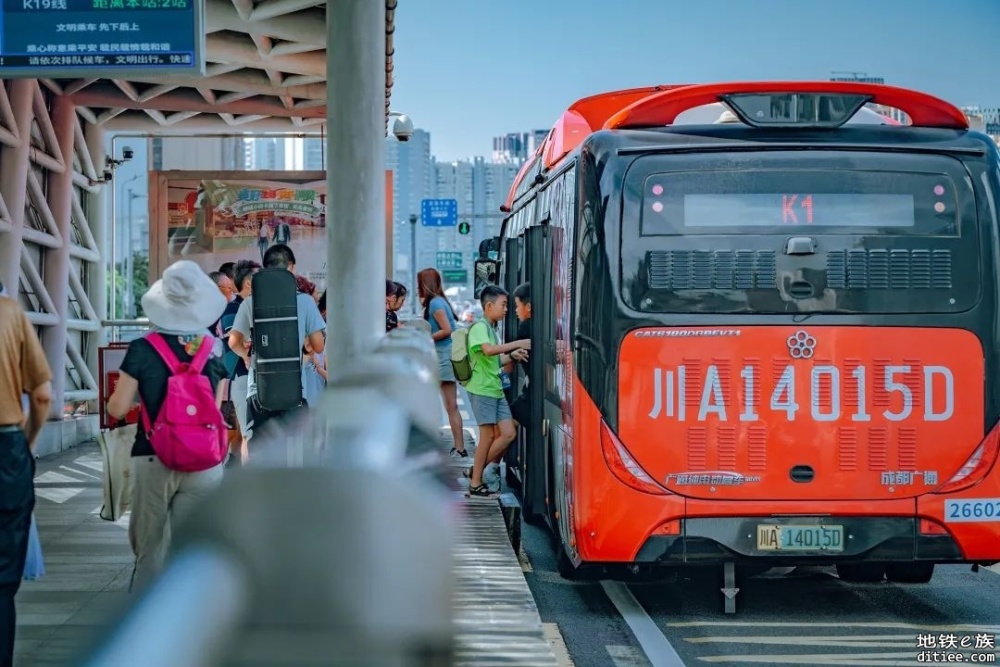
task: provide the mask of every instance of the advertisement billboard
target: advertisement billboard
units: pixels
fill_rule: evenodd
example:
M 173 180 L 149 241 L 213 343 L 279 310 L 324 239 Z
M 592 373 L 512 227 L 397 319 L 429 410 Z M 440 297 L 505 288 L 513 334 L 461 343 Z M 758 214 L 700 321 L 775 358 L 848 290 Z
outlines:
M 150 219 L 154 221 L 150 233 L 150 271 L 157 277 L 167 265 L 182 258 L 194 261 L 208 272 L 216 270 L 224 263 L 248 259 L 260 262 L 267 248 L 278 243 L 287 244 L 296 255 L 296 273 L 312 281 L 321 290 L 327 287 L 327 255 L 326 172 L 208 172 L 168 171 L 150 173 Z M 386 215 L 387 241 L 391 246 L 392 194 L 392 172 L 386 172 Z M 391 248 L 387 248 L 386 257 L 391 258 Z

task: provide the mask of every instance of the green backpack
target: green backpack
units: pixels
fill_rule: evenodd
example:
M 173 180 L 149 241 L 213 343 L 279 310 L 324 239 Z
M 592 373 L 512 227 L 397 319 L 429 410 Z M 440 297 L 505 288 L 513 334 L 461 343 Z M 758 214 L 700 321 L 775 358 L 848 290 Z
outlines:
M 469 354 L 468 343 L 468 336 L 472 327 L 478 325 L 482 321 L 478 321 L 468 328 L 459 328 L 452 332 L 451 337 L 452 344 L 450 360 L 455 377 L 459 384 L 465 387 L 471 379 L 473 371 L 473 365 Z

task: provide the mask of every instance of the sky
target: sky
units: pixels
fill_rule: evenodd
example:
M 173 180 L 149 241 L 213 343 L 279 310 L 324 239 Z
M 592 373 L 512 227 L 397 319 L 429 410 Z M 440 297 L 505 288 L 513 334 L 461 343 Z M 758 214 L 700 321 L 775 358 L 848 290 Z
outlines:
M 887 84 L 918 89 L 959 105 L 1000 106 L 1000 0 L 670 0 L 405 0 L 397 4 L 392 109 L 409 115 L 417 127 L 431 132 L 431 153 L 444 161 L 491 154 L 493 136 L 549 127 L 574 100 L 600 92 L 656 84 L 749 80 L 828 79 L 833 71 L 861 72 L 885 78 Z

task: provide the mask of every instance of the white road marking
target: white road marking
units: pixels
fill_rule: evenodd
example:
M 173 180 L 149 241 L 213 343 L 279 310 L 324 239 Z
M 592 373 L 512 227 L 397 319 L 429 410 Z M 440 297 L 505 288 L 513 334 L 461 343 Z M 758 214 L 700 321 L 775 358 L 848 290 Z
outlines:
M 862 667 L 893 667 L 918 666 L 926 664 L 917 660 L 918 649 L 914 648 L 911 652 L 904 652 L 877 654 L 844 654 L 833 656 L 824 653 L 816 654 L 758 655 L 739 655 L 698 657 L 699 661 L 717 664 L 722 663 L 767 664 L 812 665 L 848 665 Z
M 666 624 L 671 627 L 742 627 L 749 628 L 780 627 L 791 628 L 795 627 L 808 628 L 844 628 L 848 627 L 871 628 L 902 629 L 929 632 L 975 632 L 1000 634 L 1000 625 L 980 625 L 972 624 L 938 625 L 916 624 L 900 622 L 791 622 L 717 621 L 690 621 L 688 622 L 670 622 Z
M 65 466 L 59 466 L 63 469 L 76 475 L 72 476 L 57 471 L 46 471 L 34 477 L 36 496 L 58 504 L 64 504 L 84 491 L 85 487 L 50 487 L 44 485 L 55 484 L 78 484 L 89 481 L 87 478 L 98 479 L 88 473 L 74 470 Z
M 675 649 L 635 598 L 626 585 L 620 582 L 602 581 L 601 586 L 631 630 L 652 667 L 686 667 Z
M 68 483 L 73 484 L 77 484 L 83 481 L 81 478 L 73 477 L 54 471 L 47 471 L 36 476 L 34 480 L 36 484 L 64 484 Z
M 82 475 L 89 478 L 97 480 L 101 480 L 103 478 L 74 468 L 60 464 L 60 468 L 67 471 L 77 475 Z
M 543 635 L 551 647 L 557 663 L 561 667 L 575 667 L 571 659 L 566 644 L 556 623 L 542 623 Z
M 896 648 L 910 648 L 915 647 L 915 634 L 897 635 L 877 635 L 850 635 L 828 636 L 819 635 L 807 636 L 795 635 L 794 640 L 796 644 L 806 644 L 810 647 L 859 647 Z M 769 644 L 788 645 L 790 636 L 770 635 L 756 636 L 734 635 L 732 636 L 718 636 L 685 638 L 686 642 L 697 644 L 720 643 L 755 644 L 765 645 Z
M 73 464 L 84 467 L 103 473 L 104 470 L 103 459 L 100 455 L 85 455 L 74 460 Z
M 922 649 L 918 645 L 917 634 L 949 632 L 967 636 L 981 633 L 995 635 L 1000 626 L 962 625 L 941 626 L 891 622 L 754 622 L 732 621 L 693 621 L 689 622 L 668 623 L 668 626 L 689 628 L 700 627 L 738 630 L 734 634 L 683 638 L 685 643 L 703 646 L 716 645 L 716 649 L 736 645 L 746 650 L 754 646 L 789 650 L 784 654 L 745 654 L 701 655 L 696 659 L 701 663 L 711 663 L 813 665 L 856 665 L 874 667 L 892 667 L 924 664 L 917 659 Z M 842 634 L 851 627 L 868 629 L 866 634 Z M 790 634 L 777 634 L 773 630 L 779 628 L 804 629 Z M 971 653 L 976 652 L 970 647 L 955 648 L 955 653 Z M 740 628 L 750 632 L 756 630 L 758 634 L 739 634 Z M 832 630 L 838 634 L 817 634 L 824 630 Z M 817 651 L 809 654 L 795 652 L 804 650 Z
M 997 574 L 1000 574 L 1000 563 L 998 563 L 993 565 L 986 568 L 986 572 L 987 571 Z
M 611 645 L 606 645 L 606 649 L 616 667 L 649 667 L 650 663 L 638 650 L 631 646 Z
M 45 487 L 39 488 L 36 487 L 35 494 L 37 496 L 58 504 L 62 504 L 82 493 L 85 489 L 81 487 L 59 488 L 49 488 Z

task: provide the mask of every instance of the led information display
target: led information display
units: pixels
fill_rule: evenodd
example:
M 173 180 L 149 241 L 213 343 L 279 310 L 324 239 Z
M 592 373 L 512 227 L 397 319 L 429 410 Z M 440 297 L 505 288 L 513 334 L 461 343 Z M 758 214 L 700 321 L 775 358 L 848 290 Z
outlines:
M 0 77 L 73 78 L 87 75 L 103 77 L 120 77 L 129 73 L 162 74 L 200 74 L 204 72 L 203 49 L 204 35 L 202 27 L 204 3 L 198 0 L 2 0 L 0 7 Z

